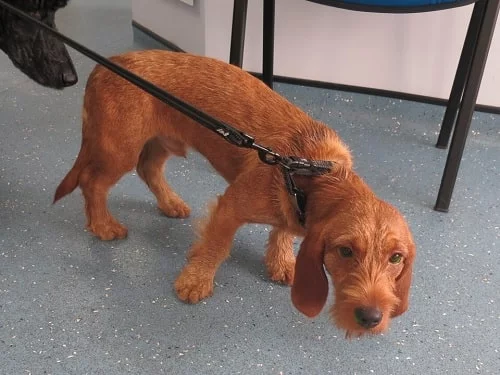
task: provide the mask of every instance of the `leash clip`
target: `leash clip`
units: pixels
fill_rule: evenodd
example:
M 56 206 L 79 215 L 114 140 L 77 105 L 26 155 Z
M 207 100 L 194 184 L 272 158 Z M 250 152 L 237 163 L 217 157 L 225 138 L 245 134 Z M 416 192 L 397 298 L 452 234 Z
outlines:
M 292 174 L 296 174 L 306 176 L 317 176 L 330 172 L 334 164 L 334 163 L 330 161 L 319 161 L 311 160 L 294 156 L 284 157 L 280 164 Z

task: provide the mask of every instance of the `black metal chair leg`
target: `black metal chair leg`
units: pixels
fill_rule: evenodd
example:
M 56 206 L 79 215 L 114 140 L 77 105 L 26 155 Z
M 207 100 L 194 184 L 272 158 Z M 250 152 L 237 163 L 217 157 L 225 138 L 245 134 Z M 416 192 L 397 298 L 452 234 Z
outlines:
M 237 66 L 241 68 L 242 67 L 245 38 L 246 20 L 247 16 L 248 0 L 234 0 L 233 16 L 232 23 L 231 42 L 229 63 Z
M 274 39 L 275 17 L 275 0 L 264 0 L 263 7 L 264 5 L 263 14 L 263 56 L 262 65 L 263 81 L 271 88 L 273 88 L 273 75 L 274 53 Z
M 500 6 L 500 0 L 485 0 L 486 4 L 475 51 L 468 76 L 466 85 L 463 96 L 462 103 L 458 116 L 455 130 L 452 139 L 438 195 L 435 206 L 435 210 L 444 212 L 448 211 L 467 137 L 485 65 Z
M 436 146 L 438 148 L 445 149 L 447 148 L 459 108 L 468 75 L 478 36 L 486 4 L 486 0 L 480 0 L 475 5 L 469 24 L 468 29 L 464 43 L 450 95 L 445 114 L 442 123 Z

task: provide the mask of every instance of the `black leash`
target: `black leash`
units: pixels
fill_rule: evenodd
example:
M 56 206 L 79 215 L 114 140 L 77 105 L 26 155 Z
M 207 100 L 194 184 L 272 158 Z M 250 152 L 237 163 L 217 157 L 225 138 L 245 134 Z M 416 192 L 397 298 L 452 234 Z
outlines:
M 0 0 L 0 6 L 17 15 L 36 24 L 43 29 L 49 32 L 74 49 L 160 100 L 199 123 L 208 129 L 216 133 L 230 143 L 236 146 L 256 150 L 261 161 L 269 165 L 280 165 L 284 175 L 286 187 L 289 193 L 294 199 L 294 203 L 300 223 L 304 226 L 305 218 L 306 195 L 301 189 L 297 187 L 293 178 L 293 174 L 309 176 L 319 176 L 331 170 L 334 163 L 330 161 L 315 161 L 292 156 L 282 156 L 268 148 L 256 143 L 253 137 L 205 113 L 129 71 L 57 31 L 30 15 L 5 2 Z

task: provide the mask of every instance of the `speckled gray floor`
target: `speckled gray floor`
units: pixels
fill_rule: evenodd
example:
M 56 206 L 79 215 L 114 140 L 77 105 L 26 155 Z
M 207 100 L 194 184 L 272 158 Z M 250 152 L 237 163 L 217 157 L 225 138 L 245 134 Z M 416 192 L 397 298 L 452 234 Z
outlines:
M 349 341 L 329 323 L 326 313 L 313 321 L 302 316 L 291 306 L 288 288 L 267 281 L 262 261 L 267 228 L 253 225 L 238 232 L 232 258 L 220 268 L 214 297 L 193 307 L 177 301 L 171 286 L 184 261 L 185 252 L 193 239 L 192 221 L 203 214 L 205 202 L 224 189 L 224 184 L 198 155 L 170 162 L 168 172 L 172 184 L 193 207 L 192 220 L 174 220 L 160 216 L 152 197 L 137 176 L 128 176 L 110 193 L 111 210 L 129 227 L 129 239 L 116 242 L 100 242 L 85 232 L 81 193 L 77 191 L 53 207 L 51 201 L 55 188 L 72 164 L 80 146 L 80 111 L 84 82 L 94 63 L 74 52 L 81 83 L 60 93 L 39 87 L 15 70 L 2 53 L 0 59 L 0 374 L 7 374 L 338 374 L 500 374 L 499 290 L 500 252 L 500 116 L 476 113 L 451 209 L 447 215 L 432 210 L 446 154 L 434 146 L 444 108 L 389 99 L 277 84 L 278 91 L 319 119 L 334 127 L 351 146 L 359 170 L 378 194 L 397 205 L 407 215 L 418 243 L 411 311 L 395 321 L 386 335 Z M 60 30 L 102 53 L 108 55 L 145 46 L 133 40 L 129 6 L 120 1 L 75 0 L 57 16 Z

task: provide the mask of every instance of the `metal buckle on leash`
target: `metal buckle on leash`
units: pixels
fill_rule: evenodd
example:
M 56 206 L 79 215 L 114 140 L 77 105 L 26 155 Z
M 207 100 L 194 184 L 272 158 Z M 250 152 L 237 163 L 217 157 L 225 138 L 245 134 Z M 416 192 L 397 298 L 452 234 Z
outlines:
M 291 172 L 289 173 L 296 174 L 306 176 L 316 176 L 324 174 L 328 172 L 332 169 L 334 163 L 330 161 L 319 161 L 306 159 L 294 156 L 289 156 L 291 157 L 287 157 L 283 166 Z
M 279 154 L 274 152 L 270 149 L 254 143 L 252 146 L 253 149 L 257 150 L 259 158 L 263 163 L 270 165 L 275 165 L 279 163 L 281 163 L 282 158 Z

